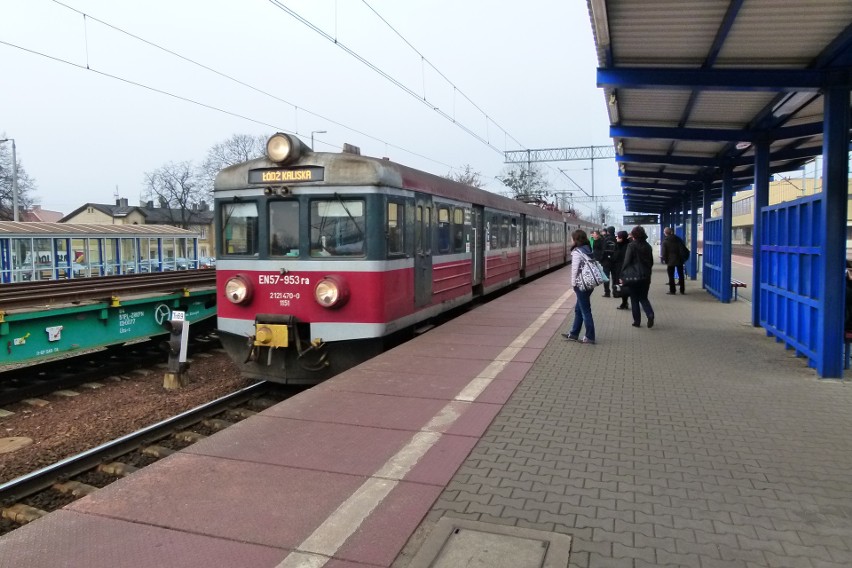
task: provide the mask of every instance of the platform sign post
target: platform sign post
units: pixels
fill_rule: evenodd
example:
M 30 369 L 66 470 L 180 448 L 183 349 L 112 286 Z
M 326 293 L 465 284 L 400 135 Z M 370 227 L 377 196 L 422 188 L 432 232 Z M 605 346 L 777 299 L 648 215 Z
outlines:
M 186 385 L 185 375 L 188 345 L 189 323 L 185 318 L 185 312 L 176 310 L 172 312 L 169 324 L 170 336 L 168 342 L 168 368 L 165 374 L 163 387 L 168 390 L 172 390 L 180 388 Z

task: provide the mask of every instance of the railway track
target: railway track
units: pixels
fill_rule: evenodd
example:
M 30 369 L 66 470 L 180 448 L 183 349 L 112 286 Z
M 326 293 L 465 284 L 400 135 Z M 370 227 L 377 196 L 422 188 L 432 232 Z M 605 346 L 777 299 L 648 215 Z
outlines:
M 94 352 L 49 361 L 35 365 L 19 366 L 0 371 L 0 408 L 19 402 L 25 399 L 36 398 L 58 390 L 73 388 L 84 383 L 101 380 L 109 376 L 120 375 L 139 368 L 155 365 L 167 361 L 167 355 L 162 347 L 163 337 L 153 337 L 146 341 L 125 345 L 114 346 Z M 218 338 L 211 332 L 215 322 L 209 321 L 190 328 L 192 333 L 188 346 L 190 356 L 220 347 Z
M 0 316 L 11 309 L 26 308 L 50 307 L 63 304 L 73 304 L 91 300 L 102 300 L 106 298 L 121 297 L 151 292 L 180 291 L 194 288 L 215 286 L 216 275 L 214 270 L 190 270 L 183 271 L 83 278 L 56 281 L 50 280 L 5 284 L 0 287 Z
M 235 392 L 72 457 L 0 485 L 0 534 L 13 530 L 100 488 L 201 439 L 207 434 L 221 430 L 293 394 L 294 389 L 283 390 L 278 386 L 263 382 L 259 382 Z

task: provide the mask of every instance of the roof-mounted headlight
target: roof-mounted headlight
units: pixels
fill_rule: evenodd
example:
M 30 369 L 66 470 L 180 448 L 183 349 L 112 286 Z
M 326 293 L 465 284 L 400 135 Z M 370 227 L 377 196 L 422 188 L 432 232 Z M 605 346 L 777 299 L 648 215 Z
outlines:
M 294 161 L 301 155 L 303 148 L 301 141 L 297 138 L 283 133 L 277 133 L 269 138 L 266 145 L 267 157 L 272 161 L 278 163 L 288 163 Z

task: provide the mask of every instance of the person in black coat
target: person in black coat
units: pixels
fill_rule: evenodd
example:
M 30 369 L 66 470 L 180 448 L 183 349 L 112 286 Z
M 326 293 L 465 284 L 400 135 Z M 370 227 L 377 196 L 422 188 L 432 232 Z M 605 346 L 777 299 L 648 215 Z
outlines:
M 655 322 L 655 314 L 648 298 L 648 292 L 650 287 L 652 270 L 654 261 L 652 248 L 647 242 L 647 234 L 642 226 L 635 226 L 630 234 L 633 240 L 627 247 L 620 277 L 623 285 L 626 281 L 629 288 L 634 327 L 641 327 L 641 318 L 640 305 L 646 315 L 648 328 L 653 327 Z
M 612 282 L 616 283 L 620 281 L 621 268 L 623 264 L 626 251 L 628 244 L 628 233 L 625 231 L 620 231 L 616 233 L 616 248 L 613 254 L 611 264 Z M 622 285 L 620 290 L 621 296 L 621 304 L 616 308 L 623 310 L 629 309 L 628 302 L 628 289 Z
M 685 272 L 684 268 L 685 260 L 682 256 L 682 252 L 684 244 L 681 238 L 675 234 L 674 230 L 670 227 L 665 227 L 664 232 L 665 236 L 661 248 L 661 260 L 667 267 L 669 291 L 668 294 L 672 295 L 676 294 L 675 282 L 674 275 L 676 270 L 678 274 L 678 284 L 681 294 L 685 294 Z

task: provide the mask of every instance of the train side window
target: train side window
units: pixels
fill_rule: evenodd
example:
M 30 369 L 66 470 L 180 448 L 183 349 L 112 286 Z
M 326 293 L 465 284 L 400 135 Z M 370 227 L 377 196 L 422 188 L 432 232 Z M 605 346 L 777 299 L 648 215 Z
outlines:
M 517 247 L 519 243 L 518 240 L 518 219 L 513 217 L 510 221 L 509 235 L 509 239 L 508 243 L 509 247 Z
M 499 231 L 500 233 L 499 218 L 497 215 L 492 215 L 491 221 L 489 229 L 490 239 L 490 246 L 491 250 L 496 250 L 500 248 Z
M 450 239 L 451 235 L 451 230 L 449 208 L 443 206 L 438 208 L 437 230 L 438 236 L 438 253 L 442 254 L 451 252 L 451 243 Z
M 509 247 L 509 220 L 507 216 L 502 216 L 502 222 L 500 228 L 500 248 L 504 249 Z
M 455 208 L 453 212 L 453 252 L 460 253 L 464 252 L 464 209 L 460 208 Z
M 404 255 L 404 207 L 402 203 L 389 202 L 387 216 L 387 247 L 388 255 Z
M 298 257 L 300 253 L 299 234 L 299 201 L 274 201 L 269 203 L 270 251 L 270 256 Z
M 223 252 L 227 255 L 258 255 L 258 240 L 259 236 L 258 223 L 258 208 L 256 202 L 241 202 L 224 203 L 221 210 L 222 216 L 222 234 Z
M 423 249 L 422 244 L 422 216 L 423 206 L 418 205 L 415 210 L 415 249 L 417 253 L 422 252 Z
M 432 207 L 425 207 L 423 214 L 424 238 L 424 251 L 427 255 L 432 253 L 432 239 L 431 241 L 432 233 Z

